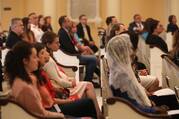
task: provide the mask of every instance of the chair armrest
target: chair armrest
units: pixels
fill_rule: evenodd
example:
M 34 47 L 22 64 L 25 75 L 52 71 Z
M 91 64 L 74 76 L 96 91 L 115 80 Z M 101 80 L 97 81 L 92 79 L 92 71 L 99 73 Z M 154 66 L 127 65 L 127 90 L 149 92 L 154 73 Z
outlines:
M 82 54 L 79 53 L 73 54 L 72 54 L 68 52 L 67 53 L 64 49 L 60 48 L 59 48 L 62 52 L 70 56 L 77 56 L 77 57 Z
M 170 55 L 166 54 L 162 54 L 161 57 L 162 58 L 168 57 Z
M 79 61 L 78 56 L 80 55 L 74 56 L 76 55 L 72 56 L 71 56 L 63 52 L 62 50 L 57 50 L 59 51 L 53 52 L 53 55 L 56 61 L 61 64 L 65 66 L 79 66 Z
M 169 55 L 165 54 L 164 54 L 160 56 L 164 59 L 177 70 L 179 71 L 179 67 L 169 58 Z
M 10 113 L 12 114 L 14 118 L 16 118 L 14 113 L 14 116 L 12 113 L 18 110 L 19 112 L 20 110 L 21 114 L 25 114 L 25 116 L 31 117 L 29 118 L 32 119 L 38 119 L 36 118 L 41 119 L 61 119 L 58 117 L 59 118 L 55 117 L 46 117 L 39 115 L 35 113 L 33 113 L 27 110 L 22 106 L 16 102 L 8 96 L 6 97 L 0 97 L 1 114 L 1 116 L 9 117 L 9 116 L 5 114 L 9 114 L 3 111 L 7 111 L 6 106 L 9 106 L 8 110 L 9 109 L 13 109 L 11 108 L 16 109 L 18 109 L 13 111 L 12 110 L 8 113 L 10 114 Z M 20 115 L 22 116 L 24 115 L 22 115 Z
M 72 69 L 73 72 L 75 72 L 79 69 L 78 68 L 77 66 L 66 66 L 61 64 L 57 62 L 58 65 L 64 68 Z

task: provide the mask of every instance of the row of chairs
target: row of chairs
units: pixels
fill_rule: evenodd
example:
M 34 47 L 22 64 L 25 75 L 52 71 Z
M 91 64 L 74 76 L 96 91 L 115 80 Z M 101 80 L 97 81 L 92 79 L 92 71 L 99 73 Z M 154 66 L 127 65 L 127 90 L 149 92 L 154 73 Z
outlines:
M 168 56 L 169 55 L 164 55 L 160 56 L 162 57 L 162 74 L 163 84 L 162 82 L 163 87 L 168 87 L 174 90 L 179 86 L 179 67 L 172 61 L 171 60 Z
M 165 115 L 153 115 L 146 113 L 141 112 L 141 111 L 136 108 L 129 102 L 121 98 L 119 98 L 113 97 L 111 91 L 109 87 L 108 80 L 109 70 L 107 64 L 106 56 L 104 47 L 103 46 L 100 50 L 100 59 L 101 79 L 101 93 L 103 101 L 103 111 L 105 116 L 111 119 L 115 119 L 119 114 L 122 119 L 122 117 L 126 119 L 131 119 L 131 117 L 134 119 L 139 119 L 160 118 L 169 118 L 169 116 Z M 14 113 L 12 118 L 22 118 L 23 115 L 26 119 L 30 119 L 43 118 L 38 115 L 35 115 L 30 113 L 17 104 L 12 100 L 11 100 L 5 96 L 6 97 L 2 96 L 0 97 L 0 101 L 1 109 L 2 119 L 7 119 L 11 118 L 9 114 L 9 111 Z M 73 56 L 68 54 L 61 50 L 56 51 L 58 52 L 54 52 L 54 56 L 58 63 L 64 68 L 66 73 L 70 76 L 74 76 L 77 80 L 78 81 L 80 80 L 79 69 L 84 66 L 79 64 L 78 54 Z M 171 74 L 169 75 L 166 69 L 168 66 L 163 63 L 164 64 L 162 65 L 167 67 L 162 67 L 162 74 L 166 74 L 161 76 L 165 77 L 171 77 L 167 79 L 177 79 L 178 78 L 173 78 Z M 141 36 L 139 42 L 139 43 L 144 50 L 142 51 L 148 52 L 148 47 L 144 45 L 144 41 Z M 146 55 L 142 58 L 143 64 L 145 61 L 145 65 L 147 62 L 150 66 L 150 64 L 149 60 L 150 54 L 141 53 Z M 2 62 L 4 62 L 5 54 L 9 51 L 5 48 L 2 52 Z M 168 86 L 173 87 L 177 86 L 172 84 L 171 81 L 166 81 Z M 164 59 L 163 57 L 164 63 L 166 60 L 166 56 Z M 176 77 L 178 76 L 179 78 L 178 74 Z M 138 55 L 141 56 L 143 55 Z M 7 102 L 5 103 L 2 102 Z
M 140 35 L 139 34 L 138 48 L 137 52 L 138 60 L 146 65 L 147 68 L 150 73 L 152 67 L 153 68 L 152 66 L 151 68 L 151 64 L 155 64 L 156 58 L 157 60 L 155 53 L 159 51 L 158 50 L 156 51 L 157 48 L 150 49 L 149 44 L 148 46 L 145 42 L 145 39 Z M 163 32 L 161 35 L 161 36 L 165 41 L 167 44 L 169 52 L 172 48 L 172 39 L 173 37 L 171 33 L 170 32 L 168 33 Z
M 128 101 L 122 98 L 117 97 L 113 97 L 111 90 L 109 86 L 108 80 L 109 75 L 109 71 L 107 63 L 107 60 L 103 54 L 101 57 L 100 65 L 101 64 L 101 84 L 102 92 L 101 90 L 102 95 L 103 105 L 103 112 L 105 117 L 109 119 L 117 119 L 115 118 L 120 117 L 122 119 L 169 119 L 170 117 L 170 116 L 163 114 L 152 114 L 146 113 L 141 111 L 133 105 Z
M 106 49 L 102 48 L 100 50 L 101 57 L 100 61 L 101 77 L 101 83 L 103 103 L 103 111 L 105 116 L 111 119 L 118 117 L 118 115 L 126 119 L 131 119 L 131 118 L 135 119 L 163 118 L 171 118 L 170 116 L 166 115 L 155 115 L 142 112 L 134 107 L 131 103 L 123 99 L 115 97 L 112 96 L 111 90 L 108 83 L 109 70 L 107 65 L 107 61 L 106 57 L 105 50 Z M 172 89 L 175 89 L 176 93 L 177 91 L 178 93 L 177 86 L 179 86 L 179 69 L 166 55 L 162 55 L 162 72 L 163 81 L 162 86 L 164 87 L 168 87 Z M 145 64 L 146 65 L 148 70 L 150 71 L 151 63 L 150 65 L 151 57 L 150 50 L 149 46 L 145 44 L 145 40 L 141 37 L 143 36 L 139 36 L 139 43 L 138 45 L 139 49 L 137 52 L 138 58 L 139 56 L 139 61 Z M 171 33 L 167 33 L 166 36 L 166 41 L 169 46 L 170 49 L 171 47 L 171 42 L 172 38 Z
M 165 67 L 166 66 L 162 66 L 167 64 L 164 61 L 165 58 L 161 57 L 163 58 L 159 57 L 164 53 L 157 48 L 154 48 L 150 49 L 149 45 L 146 44 L 144 39 L 140 34 L 139 37 L 138 48 L 137 52 L 138 60 L 146 65 L 146 67 L 151 75 L 157 76 L 157 77 L 162 80 L 160 80 L 160 86 L 162 86 L 167 87 L 164 85 L 166 84 L 165 81 L 167 74 L 168 76 L 169 69 L 167 73 L 164 71 L 163 71 Z M 163 33 L 161 37 L 164 39 L 168 46 L 169 52 L 172 48 L 172 37 L 173 37 L 171 33 Z M 170 78 L 172 80 L 178 79 L 175 77 L 177 76 L 173 77 L 175 76 L 169 76 L 171 77 L 167 77 Z M 175 75 L 178 75 L 176 71 L 170 71 L 171 72 L 175 72 Z M 175 89 L 173 88 L 174 86 L 173 87 L 172 85 L 172 89 Z M 172 82 L 171 80 L 170 82 Z M 163 82 L 164 84 L 162 84 Z M 174 85 L 176 86 L 178 85 Z

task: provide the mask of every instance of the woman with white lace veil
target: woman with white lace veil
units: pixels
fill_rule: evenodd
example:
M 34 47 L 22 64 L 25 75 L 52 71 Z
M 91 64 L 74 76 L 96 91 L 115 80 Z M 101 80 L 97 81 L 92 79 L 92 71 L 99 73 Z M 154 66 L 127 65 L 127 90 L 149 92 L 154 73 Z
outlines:
M 110 40 L 107 46 L 107 57 L 109 65 L 110 70 L 109 81 L 110 86 L 111 86 L 115 89 L 120 89 L 121 93 L 127 93 L 127 94 L 131 99 L 135 100 L 138 104 L 146 106 L 151 106 L 151 103 L 146 94 L 145 90 L 137 80 L 131 66 L 131 61 L 130 56 L 132 53 L 131 46 L 132 48 L 129 37 L 126 35 L 117 35 Z
M 132 69 L 131 62 L 132 48 L 131 50 L 132 45 L 130 41 L 129 36 L 125 34 L 120 34 L 122 35 L 117 35 L 112 38 L 108 43 L 106 48 L 107 50 L 107 58 L 110 71 L 109 78 L 109 84 L 112 90 L 114 96 L 116 96 L 124 98 L 131 102 L 135 106 L 141 110 L 145 112 L 152 113 L 166 113 L 166 110 L 168 110 L 168 107 L 162 105 L 166 105 L 169 106 L 170 109 L 178 109 L 178 102 L 172 97 L 168 96 L 168 100 L 170 102 L 164 102 L 160 104 L 156 104 L 160 107 L 152 107 L 152 104 L 147 95 L 144 88 L 142 86 L 138 81 L 136 78 L 134 73 Z M 171 107 L 174 105 L 175 105 L 175 107 Z M 170 101 L 169 100 L 172 100 L 172 102 Z

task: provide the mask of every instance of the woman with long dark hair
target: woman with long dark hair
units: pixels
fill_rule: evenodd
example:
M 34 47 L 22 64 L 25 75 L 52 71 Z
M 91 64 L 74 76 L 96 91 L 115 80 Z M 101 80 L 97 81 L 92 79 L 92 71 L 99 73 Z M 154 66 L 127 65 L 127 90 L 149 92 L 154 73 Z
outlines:
M 24 28 L 24 33 L 22 34 L 22 38 L 23 40 L 32 44 L 36 42 L 34 34 L 30 29 L 29 18 L 28 17 L 24 17 L 22 20 Z
M 150 45 L 151 47 L 155 47 L 159 48 L 162 52 L 167 53 L 168 53 L 168 47 L 165 41 L 159 36 L 161 32 L 162 33 L 164 29 L 162 23 L 161 25 L 160 21 L 157 20 L 152 18 L 147 18 L 149 19 L 146 19 L 144 26 L 144 31 L 147 32 L 148 36 L 147 34 L 146 40 L 146 44 Z
M 53 82 L 53 84 L 59 87 L 60 86 L 65 87 L 63 88 L 68 88 L 70 91 L 70 96 L 74 96 L 79 99 L 84 98 L 82 97 L 87 97 L 93 100 L 93 102 L 95 105 L 95 107 L 97 112 L 97 116 L 99 119 L 101 115 L 102 115 L 97 101 L 96 96 L 94 89 L 94 88 L 91 82 L 83 81 L 78 81 L 80 82 L 76 83 L 75 79 L 68 76 L 58 64 L 57 66 L 57 64 L 53 58 L 53 52 L 58 50 L 59 48 L 59 41 L 58 37 L 55 33 L 51 32 L 45 32 L 41 39 L 43 44 L 46 46 L 47 50 L 49 53 L 51 57 L 48 63 L 47 63 L 43 66 L 43 70 L 46 71 L 49 77 Z
M 5 60 L 5 75 L 8 77 L 10 85 L 12 89 L 12 91 L 11 95 L 15 101 L 31 112 L 44 117 L 59 117 L 63 118 L 65 116 L 61 113 L 52 112 L 45 110 L 41 102 L 41 97 L 38 90 L 37 85 L 37 79 L 33 72 L 34 71 L 38 69 L 38 61 L 37 52 L 35 48 L 30 44 L 26 42 L 18 42 L 7 54 Z

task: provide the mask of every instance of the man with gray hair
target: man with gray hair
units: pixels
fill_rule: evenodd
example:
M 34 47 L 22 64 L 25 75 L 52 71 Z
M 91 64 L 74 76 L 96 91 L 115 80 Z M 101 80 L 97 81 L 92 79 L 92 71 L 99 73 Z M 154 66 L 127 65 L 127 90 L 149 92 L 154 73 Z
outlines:
M 22 41 L 21 37 L 20 36 L 22 35 L 24 26 L 23 25 L 22 20 L 19 18 L 12 18 L 11 21 L 9 34 L 7 38 L 6 45 L 7 48 L 11 49 L 17 42 Z

